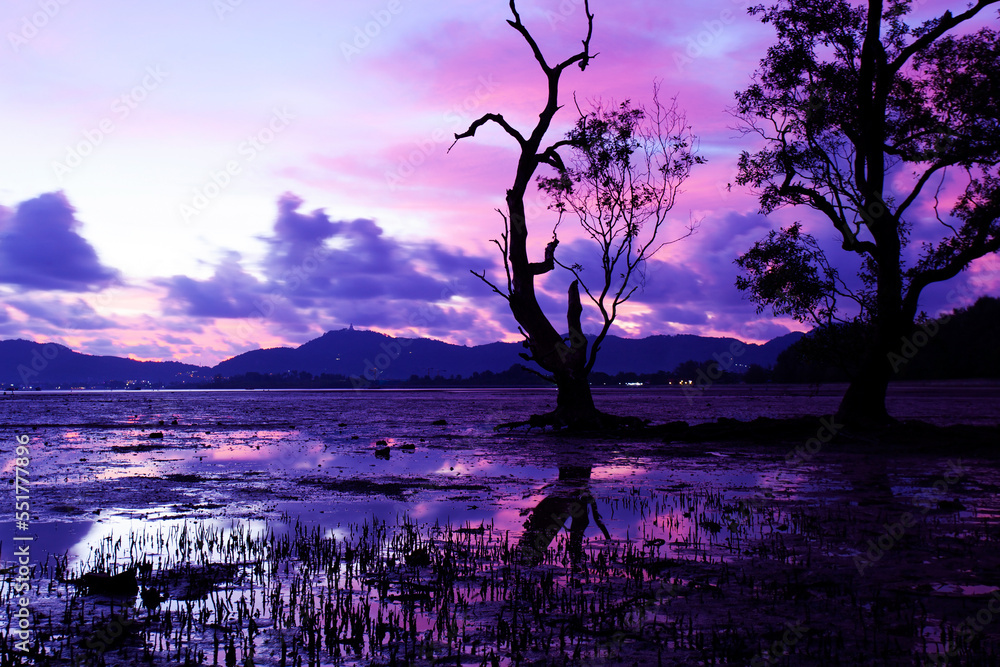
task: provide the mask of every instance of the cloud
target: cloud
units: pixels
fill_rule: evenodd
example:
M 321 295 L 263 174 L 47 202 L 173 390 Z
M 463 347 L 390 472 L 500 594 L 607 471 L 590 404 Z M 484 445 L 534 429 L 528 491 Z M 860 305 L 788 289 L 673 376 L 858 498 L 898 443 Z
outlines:
M 134 355 L 136 358 L 149 360 L 168 361 L 174 361 L 174 350 L 170 347 L 154 342 L 146 342 L 138 344 L 131 344 L 120 346 L 118 350 L 111 353 L 115 356 L 125 356 Z
M 51 324 L 63 330 L 94 330 L 112 328 L 116 326 L 115 322 L 98 314 L 91 306 L 81 299 L 69 302 L 57 299 L 33 296 L 31 300 L 23 299 L 8 299 L 8 304 L 34 320 L 40 320 Z
M 0 336 L 5 337 L 16 336 L 22 333 L 21 324 L 12 318 L 8 309 L 4 306 L 0 304 Z
M 13 214 L 0 206 L 0 282 L 33 290 L 58 290 L 79 292 L 99 290 L 119 282 L 119 271 L 102 265 L 93 247 L 77 231 L 82 225 L 75 217 L 75 212 L 62 192 L 45 194 L 19 204 Z
M 302 198 L 287 193 L 278 200 L 278 212 L 272 235 L 263 239 L 269 247 L 259 267 L 261 278 L 250 273 L 240 256 L 231 253 L 216 266 L 213 276 L 203 281 L 179 275 L 155 281 L 168 289 L 163 312 L 168 315 L 186 315 L 191 317 L 256 320 L 278 325 L 285 332 L 310 332 L 318 326 L 329 328 L 351 324 L 389 329 L 411 329 L 423 331 L 446 324 L 453 332 L 455 321 L 463 328 L 476 325 L 472 316 L 452 308 L 441 310 L 454 296 L 479 295 L 480 287 L 467 277 L 469 268 L 493 267 L 495 259 L 465 254 L 464 250 L 450 248 L 433 241 L 404 242 L 389 235 L 372 219 L 333 220 L 321 209 L 302 213 Z
M 466 255 L 464 251 L 443 246 L 433 241 L 403 242 L 387 235 L 375 221 L 363 218 L 346 221 L 332 221 L 322 209 L 306 214 L 299 212 L 303 200 L 294 195 L 285 193 L 279 200 L 279 214 L 274 226 L 274 235 L 266 240 L 270 246 L 262 268 L 269 281 L 269 288 L 283 290 L 298 306 L 315 305 L 315 299 L 377 299 L 423 301 L 437 301 L 450 292 L 449 281 L 467 274 L 468 269 L 477 266 L 492 266 L 493 259 Z
M 232 318 L 245 317 L 255 310 L 255 300 L 263 287 L 259 280 L 242 269 L 239 253 L 231 252 L 218 264 L 212 277 L 206 280 L 197 280 L 184 276 L 174 276 L 170 278 L 153 280 L 154 284 L 165 286 L 168 290 L 165 313 L 169 315 L 186 315 L 194 317 L 221 318 Z

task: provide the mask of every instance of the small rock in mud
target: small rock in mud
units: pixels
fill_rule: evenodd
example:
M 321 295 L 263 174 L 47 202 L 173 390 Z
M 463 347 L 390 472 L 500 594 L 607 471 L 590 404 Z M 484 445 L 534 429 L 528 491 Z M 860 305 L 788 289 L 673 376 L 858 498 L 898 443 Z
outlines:
M 153 432 L 149 433 L 148 437 L 152 439 L 156 439 L 163 438 L 164 434 L 161 432 Z
M 93 594 L 115 596 L 135 596 L 138 592 L 138 587 L 135 568 L 131 568 L 115 575 L 98 572 L 85 573 L 78 581 L 89 593 Z
M 439 419 L 432 422 L 432 425 L 436 425 L 441 426 L 447 425 L 447 420 L 443 419 Z

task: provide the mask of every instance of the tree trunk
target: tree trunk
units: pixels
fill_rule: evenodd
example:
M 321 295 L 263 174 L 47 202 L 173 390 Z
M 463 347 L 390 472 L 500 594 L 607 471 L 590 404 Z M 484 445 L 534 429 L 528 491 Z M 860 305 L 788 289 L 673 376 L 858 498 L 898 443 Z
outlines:
M 577 281 L 571 284 L 568 296 L 568 341 L 550 322 L 537 301 L 534 279 L 554 269 L 555 236 L 546 247 L 543 262 L 529 262 L 527 247 L 528 228 L 526 223 L 524 197 L 541 163 L 557 167 L 562 164 L 555 150 L 563 141 L 542 150 L 542 141 L 561 105 L 558 99 L 560 76 L 566 68 L 577 65 L 583 72 L 593 57 L 589 51 L 594 19 L 587 0 L 583 1 L 588 27 L 581 51 L 553 66 L 548 64 L 536 42 L 522 23 L 514 0 L 510 0 L 510 8 L 514 18 L 507 23 L 520 33 L 530 47 L 547 80 L 546 102 L 531 133 L 525 137 L 498 114 L 486 114 L 471 124 L 466 132 L 455 135 L 455 141 L 474 135 L 479 126 L 494 121 L 519 143 L 520 151 L 514 181 L 506 193 L 508 232 L 504 238 L 503 251 L 508 280 L 507 294 L 495 289 L 506 297 L 512 314 L 520 326 L 528 353 L 520 356 L 536 363 L 551 375 L 558 388 L 557 409 L 547 414 L 534 416 L 526 423 L 533 426 L 581 427 L 586 428 L 614 424 L 616 420 L 596 411 L 588 382 L 587 342 L 580 325 L 582 309 Z M 616 426 L 640 421 L 622 418 Z
M 912 325 L 912 314 L 907 325 L 902 302 L 902 272 L 900 264 L 901 247 L 895 218 L 883 214 L 880 219 L 873 221 L 873 233 L 878 241 L 876 310 L 875 314 L 875 336 L 858 373 L 852 380 L 842 400 L 837 413 L 838 419 L 847 426 L 859 429 L 881 428 L 894 423 L 886 408 L 886 396 L 889 382 L 894 372 L 890 359 L 891 354 L 898 351 L 900 340 L 905 334 L 907 326 Z M 869 203 L 865 210 L 872 210 L 873 203 Z
M 533 264 L 528 261 L 526 248 L 527 230 L 523 201 L 526 177 L 519 172 L 519 178 L 506 196 L 510 222 L 510 258 L 512 285 L 509 301 L 512 313 L 523 329 L 531 359 L 553 375 L 557 388 L 557 408 L 550 413 L 533 416 L 528 423 L 535 426 L 550 426 L 584 430 L 605 428 L 616 424 L 614 419 L 598 411 L 595 407 L 588 380 L 587 359 L 587 341 L 582 331 L 581 321 L 582 309 L 578 281 L 573 281 L 569 287 L 567 313 L 568 341 L 554 328 L 538 304 L 534 289 L 534 277 L 553 269 L 553 260 L 547 251 L 544 263 Z
M 888 351 L 882 353 L 874 349 L 867 357 L 858 375 L 850 382 L 837 411 L 837 421 L 849 427 L 864 430 L 885 427 L 893 422 L 886 408 L 886 395 L 891 373 L 887 359 Z
M 596 429 L 602 427 L 602 414 L 596 409 L 587 376 L 575 376 L 571 374 L 557 374 L 557 404 L 553 416 L 556 425 L 563 427 Z

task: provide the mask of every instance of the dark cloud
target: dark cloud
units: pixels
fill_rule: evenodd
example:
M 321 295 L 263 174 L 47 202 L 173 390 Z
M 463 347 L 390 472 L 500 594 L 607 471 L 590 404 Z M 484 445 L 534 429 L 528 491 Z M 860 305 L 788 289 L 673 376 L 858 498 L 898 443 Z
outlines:
M 490 280 L 502 285 L 505 277 L 495 254 L 480 257 L 434 241 L 404 241 L 388 234 L 371 219 L 334 220 L 324 210 L 302 211 L 303 200 L 288 193 L 280 198 L 272 234 L 262 239 L 268 248 L 259 266 L 250 267 L 235 253 L 219 262 L 210 278 L 199 280 L 181 276 L 156 281 L 167 288 L 164 322 L 187 318 L 224 319 L 229 339 L 252 345 L 264 332 L 281 334 L 288 340 L 310 339 L 322 331 L 352 325 L 361 328 L 408 330 L 424 335 L 476 343 L 499 339 L 518 329 L 505 302 L 468 272 L 486 269 Z M 761 216 L 720 211 L 716 220 L 704 220 L 699 234 L 665 251 L 646 265 L 643 282 L 629 302 L 650 311 L 628 316 L 644 333 L 699 333 L 707 327 L 716 330 L 748 331 L 743 338 L 765 330 L 775 336 L 789 331 L 784 324 L 762 318 L 734 286 L 737 270 L 732 259 L 766 233 L 772 222 Z M 566 290 L 573 276 L 562 268 L 542 276 L 537 285 L 538 302 L 559 331 L 566 328 Z M 600 253 L 592 241 L 579 239 L 562 243 L 556 255 L 563 263 L 579 262 L 585 265 L 584 277 L 596 284 L 600 279 Z M 599 313 L 585 297 L 584 329 L 592 333 L 600 329 Z M 461 297 L 473 307 L 465 309 L 450 297 Z M 612 332 L 627 335 L 626 330 L 616 326 Z M 718 233 L 723 239 L 698 238 Z M 750 332 L 748 323 L 761 322 Z
M 141 359 L 158 359 L 166 361 L 174 360 L 174 351 L 171 347 L 151 342 L 150 343 L 119 346 L 119 350 L 115 352 L 115 356 L 121 356 L 134 355 Z
M 311 256 L 316 248 L 323 246 L 325 240 L 337 233 L 344 223 L 331 221 L 323 209 L 318 209 L 309 214 L 298 212 L 303 200 L 293 194 L 287 193 L 278 200 L 278 217 L 274 225 L 274 236 L 262 239 L 271 245 L 265 264 L 273 272 L 280 273 L 286 270 L 301 266 L 306 259 Z
M 119 340 L 112 340 L 105 338 L 98 338 L 85 341 L 73 347 L 76 351 L 91 355 L 125 357 L 132 354 L 141 359 L 171 361 L 176 359 L 176 350 L 156 342 L 147 341 L 142 343 L 132 344 L 124 344 Z
M 156 282 L 168 288 L 165 313 L 211 318 L 250 318 L 279 324 L 284 331 L 309 332 L 318 321 L 328 326 L 352 324 L 375 328 L 434 327 L 434 320 L 451 321 L 451 331 L 475 324 L 466 318 L 455 325 L 456 311 L 438 312 L 453 295 L 470 296 L 488 291 L 469 279 L 469 268 L 493 267 L 494 260 L 469 255 L 434 242 L 404 242 L 385 234 L 377 222 L 367 219 L 333 221 L 323 210 L 301 213 L 302 199 L 288 193 L 280 198 L 273 235 L 263 239 L 269 246 L 261 266 L 261 279 L 249 274 L 238 257 L 231 255 L 218 265 L 213 276 L 205 281 L 178 276 Z
M 274 227 L 274 235 L 266 240 L 271 245 L 263 265 L 264 272 L 275 288 L 285 292 L 296 305 L 305 306 L 317 299 L 377 299 L 423 301 L 436 301 L 448 297 L 450 281 L 458 276 L 465 276 L 470 268 L 493 265 L 493 260 L 467 255 L 463 252 L 432 242 L 406 243 L 386 235 L 377 223 L 369 219 L 332 222 L 322 209 L 306 214 L 298 212 L 303 200 L 287 193 L 279 201 L 279 215 Z
M 653 258 L 644 269 L 644 278 L 639 288 L 633 296 L 634 302 L 646 304 L 660 309 L 665 306 L 685 304 L 705 299 L 705 280 L 700 265 L 667 262 Z
M 205 326 L 198 321 L 186 316 L 178 317 L 169 317 L 155 316 L 148 314 L 144 314 L 139 319 L 139 325 L 135 328 L 140 328 L 152 331 L 168 331 L 176 333 L 193 334 L 201 334 L 205 332 Z
M 118 271 L 101 264 L 93 247 L 77 232 L 82 225 L 75 217 L 75 211 L 62 193 L 49 193 L 21 203 L 13 214 L 5 209 L 0 209 L 0 282 L 34 290 L 60 290 L 77 292 L 98 290 L 120 281 Z
M 657 310 L 656 314 L 661 321 L 689 325 L 704 325 L 709 323 L 707 314 L 704 310 L 695 308 L 690 308 L 682 306 L 676 307 L 667 306 Z
M 648 308 L 648 312 L 628 314 L 627 320 L 647 335 L 655 333 L 687 333 L 702 334 L 706 328 L 735 331 L 737 336 L 752 337 L 766 329 L 767 334 L 779 335 L 789 332 L 783 324 L 764 321 L 750 330 L 746 325 L 763 321 L 755 312 L 756 306 L 735 288 L 738 269 L 732 261 L 776 223 L 763 216 L 729 211 L 719 211 L 704 219 L 695 234 L 667 247 L 647 262 L 633 284 L 639 287 L 627 303 Z M 578 262 L 584 266 L 582 274 L 593 289 L 600 289 L 600 251 L 595 243 L 585 238 L 559 245 L 556 257 L 565 264 Z M 552 290 L 564 293 L 571 278 L 566 271 L 556 271 L 543 278 L 545 293 L 539 293 L 539 301 L 556 322 L 565 328 L 565 297 Z M 593 332 L 602 324 L 598 312 L 584 300 L 584 330 Z M 610 330 L 617 335 L 630 335 L 617 323 Z
M 54 325 L 59 330 L 95 330 L 116 327 L 115 322 L 98 314 L 91 306 L 81 299 L 67 302 L 59 299 L 41 298 L 34 296 L 31 300 L 19 298 L 8 298 L 8 305 L 20 311 L 37 322 L 41 321 Z
M 756 239 L 765 237 L 774 224 L 768 217 L 758 213 L 743 213 L 735 211 L 727 211 L 720 214 L 716 214 L 701 220 L 695 234 L 680 243 L 689 243 L 697 247 L 699 252 L 710 254 L 716 253 L 729 256 L 731 260 L 751 246 Z
M 229 253 L 217 266 L 212 277 L 206 280 L 197 280 L 184 276 L 174 276 L 170 278 L 153 280 L 155 284 L 168 287 L 166 314 L 170 315 L 181 314 L 196 317 L 221 318 L 236 318 L 245 317 L 254 312 L 256 306 L 255 302 L 264 287 L 259 280 L 242 269 L 239 253 Z

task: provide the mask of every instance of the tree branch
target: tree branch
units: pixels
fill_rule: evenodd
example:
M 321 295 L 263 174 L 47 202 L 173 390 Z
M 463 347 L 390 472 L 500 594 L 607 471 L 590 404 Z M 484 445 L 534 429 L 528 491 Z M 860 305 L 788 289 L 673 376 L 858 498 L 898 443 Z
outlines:
M 987 254 L 997 252 L 1000 248 L 1000 236 L 994 236 L 990 239 L 979 243 L 974 243 L 954 256 L 951 261 L 938 268 L 924 270 L 913 276 L 903 299 L 903 309 L 904 313 L 910 314 L 910 320 L 915 315 L 920 295 L 923 289 L 932 283 L 944 281 L 954 277 L 967 267 L 972 261 Z
M 547 63 L 537 43 L 522 22 L 519 14 L 516 8 L 515 0 L 510 0 L 509 6 L 515 20 L 507 20 L 507 23 L 521 34 L 530 47 L 535 58 L 545 73 L 547 74 L 552 70 Z
M 485 269 L 480 273 L 476 273 L 475 271 L 470 269 L 470 273 L 471 273 L 478 278 L 492 289 L 496 293 L 502 297 L 509 302 L 510 298 L 509 295 L 499 290 L 500 289 L 485 277 Z
M 809 200 L 813 207 L 827 215 L 841 234 L 844 240 L 842 245 L 843 249 L 852 251 L 860 254 L 865 253 L 873 256 L 877 251 L 877 247 L 873 242 L 859 240 L 847 223 L 838 213 L 831 203 L 814 189 L 798 185 L 783 184 L 780 188 L 783 192 L 798 194 Z M 786 177 L 786 183 L 790 179 Z
M 558 238 L 553 238 L 546 246 L 544 254 L 544 261 L 542 262 L 529 264 L 529 270 L 532 275 L 541 275 L 554 269 L 554 252 L 559 243 Z
M 554 145 L 549 147 L 543 152 L 537 156 L 538 162 L 550 165 L 557 170 L 560 174 L 564 174 L 567 170 L 561 157 L 556 151 L 556 147 L 561 144 L 564 145 L 569 142 L 558 142 Z
M 475 136 L 477 130 L 482 126 L 491 121 L 496 123 L 502 127 L 506 133 L 515 139 L 522 148 L 524 148 L 526 141 L 519 131 L 508 123 L 501 114 L 488 113 L 473 122 L 466 131 L 460 134 L 454 134 L 455 140 L 452 145 L 448 148 L 447 153 L 457 144 L 460 139 Z
M 972 18 L 987 6 L 1000 2 L 1000 0 L 979 0 L 977 3 L 961 14 L 954 16 L 949 9 L 937 20 L 937 25 L 900 51 L 896 58 L 888 65 L 893 73 L 900 70 L 913 55 L 928 48 L 934 41 L 954 27 Z

